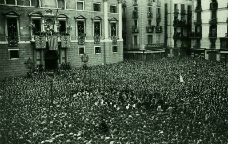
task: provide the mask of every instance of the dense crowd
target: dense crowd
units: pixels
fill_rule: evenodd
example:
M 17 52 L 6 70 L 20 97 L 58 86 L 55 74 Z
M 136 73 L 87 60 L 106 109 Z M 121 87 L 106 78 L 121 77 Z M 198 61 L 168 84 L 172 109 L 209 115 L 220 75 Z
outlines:
M 53 76 L 46 72 L 34 74 L 30 78 L 20 77 L 6 79 L 0 82 L 0 143 L 24 144 L 29 143 L 62 143 L 84 143 L 88 144 L 97 143 L 106 143 L 110 144 L 125 143 L 145 144 L 152 143 L 205 143 L 209 144 L 222 143 L 228 143 L 228 68 L 222 63 L 190 58 L 164 58 L 146 62 L 140 61 L 128 61 L 121 63 L 103 66 L 98 66 L 90 67 L 86 71 L 80 68 L 67 71 L 60 71 L 54 74 Z

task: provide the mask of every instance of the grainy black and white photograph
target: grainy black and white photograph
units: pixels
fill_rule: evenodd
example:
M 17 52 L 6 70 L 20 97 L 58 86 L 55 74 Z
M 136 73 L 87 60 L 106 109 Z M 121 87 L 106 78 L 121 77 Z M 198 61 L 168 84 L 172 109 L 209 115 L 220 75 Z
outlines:
M 228 144 L 228 0 L 0 0 L 0 144 Z

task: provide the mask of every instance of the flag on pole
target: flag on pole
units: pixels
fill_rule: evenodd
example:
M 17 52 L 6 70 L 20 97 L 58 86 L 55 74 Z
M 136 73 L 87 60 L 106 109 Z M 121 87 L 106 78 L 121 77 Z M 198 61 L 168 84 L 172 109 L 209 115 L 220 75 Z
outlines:
M 58 48 L 58 40 L 57 36 L 51 36 L 48 41 L 49 46 L 49 50 L 57 50 Z
M 184 83 L 184 81 L 182 75 L 180 73 L 180 83 Z

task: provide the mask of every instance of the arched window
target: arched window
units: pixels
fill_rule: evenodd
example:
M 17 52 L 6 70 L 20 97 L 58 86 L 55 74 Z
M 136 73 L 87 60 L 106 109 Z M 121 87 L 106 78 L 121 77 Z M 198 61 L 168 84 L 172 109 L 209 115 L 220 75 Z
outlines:
M 28 6 L 30 6 L 30 1 L 28 0 L 17 0 L 17 5 Z
M 58 8 L 63 9 L 65 9 L 65 1 L 63 0 L 59 0 L 57 1 L 58 3 Z
M 49 7 L 56 8 L 57 7 L 56 0 L 40 0 L 41 2 L 41 7 Z

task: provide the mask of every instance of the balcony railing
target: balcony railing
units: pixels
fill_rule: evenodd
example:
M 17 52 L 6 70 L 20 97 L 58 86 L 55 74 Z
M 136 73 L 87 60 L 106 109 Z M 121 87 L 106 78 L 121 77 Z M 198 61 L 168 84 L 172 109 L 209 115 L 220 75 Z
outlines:
M 118 37 L 116 36 L 111 36 L 112 42 L 113 45 L 117 45 L 117 43 Z
M 214 18 L 209 21 L 210 25 L 217 25 L 217 18 Z
M 156 26 L 147 26 L 146 29 L 147 33 L 153 33 L 154 31 L 154 27 Z
M 153 18 L 153 14 L 150 10 L 147 14 L 147 18 Z
M 87 34 L 83 33 L 79 35 L 78 38 L 78 44 L 80 45 L 84 45 L 85 43 L 85 39 L 86 35 Z
M 94 44 L 100 44 L 100 35 L 95 35 L 94 38 Z
M 198 32 L 199 33 L 193 32 L 190 33 L 190 38 L 202 38 L 202 33 Z
M 18 36 L 8 36 L 7 38 L 8 42 L 8 46 L 11 47 L 17 47 L 18 45 L 19 40 Z
M 137 10 L 133 10 L 132 17 L 134 19 L 138 19 L 138 11 Z
M 201 6 L 197 6 L 195 10 L 196 13 L 202 12 L 202 7 Z
M 162 33 L 162 26 L 156 26 L 156 27 L 155 30 L 156 28 L 156 33 Z
M 132 33 L 139 33 L 139 30 L 137 26 L 132 26 Z

